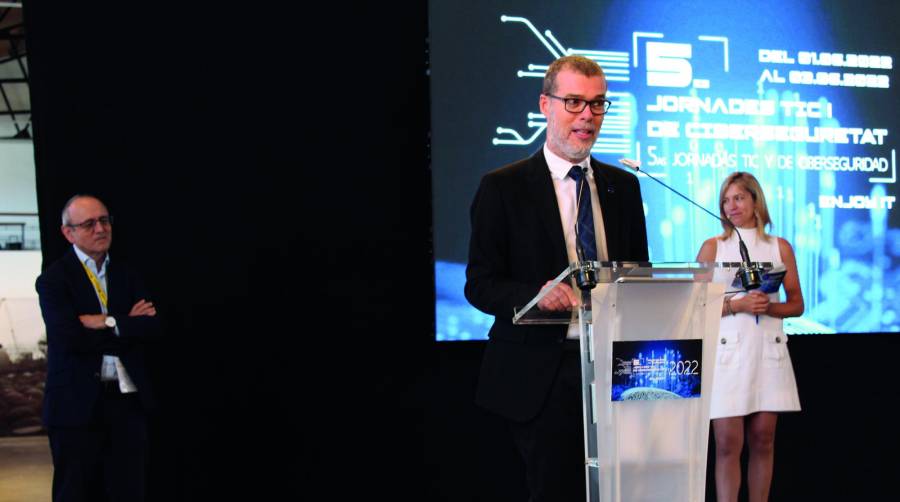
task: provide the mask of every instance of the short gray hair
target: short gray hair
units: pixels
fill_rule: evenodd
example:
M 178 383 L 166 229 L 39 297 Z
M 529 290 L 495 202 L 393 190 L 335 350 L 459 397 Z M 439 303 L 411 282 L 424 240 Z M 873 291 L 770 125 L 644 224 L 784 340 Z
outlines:
M 71 220 L 69 219 L 68 210 L 73 203 L 77 200 L 83 198 L 91 198 L 96 200 L 106 207 L 105 203 L 97 197 L 93 195 L 84 193 L 85 194 L 76 194 L 69 198 L 65 204 L 62 210 L 61 217 L 62 225 L 67 225 L 71 224 Z

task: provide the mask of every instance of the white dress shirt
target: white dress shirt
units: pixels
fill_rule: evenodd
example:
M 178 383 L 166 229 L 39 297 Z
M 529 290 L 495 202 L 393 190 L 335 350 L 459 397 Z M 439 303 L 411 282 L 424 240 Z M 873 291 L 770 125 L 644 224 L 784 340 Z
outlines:
M 100 372 L 101 380 L 118 380 L 120 391 L 124 393 L 136 392 L 137 388 L 131 380 L 120 360 L 117 356 L 107 355 L 103 355 L 103 358 Z M 98 280 L 101 288 L 108 298 L 107 276 L 106 276 L 110 258 L 108 253 L 99 268 L 94 260 L 73 244 L 73 248 L 80 261 L 88 267 Z M 96 292 L 103 314 L 108 314 L 107 306 L 100 300 L 100 294 Z M 116 336 L 119 336 L 119 330 L 117 326 L 114 329 Z
M 577 221 L 577 182 L 567 174 L 573 166 L 587 167 L 587 178 L 589 183 L 597 252 L 597 261 L 608 261 L 608 253 L 601 207 L 599 201 L 596 184 L 593 171 L 590 167 L 590 156 L 577 163 L 572 163 L 558 156 L 549 150 L 545 143 L 543 150 L 546 161 L 550 170 L 559 209 L 566 245 L 567 255 L 569 263 L 573 263 L 577 261 L 575 226 Z M 578 326 L 574 324 L 569 327 L 567 338 L 578 339 Z M 579 291 L 573 282 L 572 286 L 578 295 Z

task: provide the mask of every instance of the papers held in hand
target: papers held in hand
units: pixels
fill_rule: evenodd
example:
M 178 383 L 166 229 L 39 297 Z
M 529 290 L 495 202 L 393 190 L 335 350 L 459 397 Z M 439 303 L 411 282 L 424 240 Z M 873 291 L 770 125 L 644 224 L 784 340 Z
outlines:
M 786 271 L 786 270 L 783 264 L 775 264 L 773 267 L 763 272 L 761 285 L 759 289 L 763 292 L 769 294 L 778 292 L 782 284 Z
M 768 264 L 769 268 L 763 268 L 761 282 L 761 286 L 757 289 L 761 292 L 768 294 L 777 292 L 781 286 L 786 272 L 784 265 L 779 263 L 774 264 L 774 267 L 771 263 L 761 264 L 764 267 Z M 744 291 L 739 273 L 736 275 L 730 286 L 737 292 Z M 739 263 L 734 263 L 734 267 L 740 265 Z

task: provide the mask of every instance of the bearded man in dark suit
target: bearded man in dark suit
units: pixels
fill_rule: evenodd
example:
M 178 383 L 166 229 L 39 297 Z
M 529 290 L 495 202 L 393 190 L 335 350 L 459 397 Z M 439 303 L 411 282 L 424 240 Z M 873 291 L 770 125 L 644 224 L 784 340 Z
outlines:
M 571 263 L 577 261 L 575 228 L 581 194 L 589 197 L 597 261 L 648 261 L 645 218 L 638 180 L 635 175 L 594 160 L 590 155 L 609 105 L 605 74 L 595 62 L 582 56 L 567 56 L 554 61 L 547 70 L 538 102 L 547 122 L 545 146 L 534 155 L 484 175 L 470 210 L 472 227 L 465 293 L 472 306 L 495 316 L 481 368 L 475 403 L 507 420 L 517 450 L 524 461 L 530 501 L 585 501 L 585 464 L 577 326 L 514 326 L 511 321 L 515 307 L 522 307 Z M 560 311 L 576 308 L 580 300 L 572 285 L 563 282 L 547 294 L 538 305 L 541 310 Z

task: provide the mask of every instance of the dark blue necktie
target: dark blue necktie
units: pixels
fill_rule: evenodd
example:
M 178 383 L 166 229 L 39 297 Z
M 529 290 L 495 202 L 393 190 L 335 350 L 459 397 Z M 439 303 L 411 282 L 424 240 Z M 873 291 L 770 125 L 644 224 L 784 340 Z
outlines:
M 577 218 L 576 226 L 578 243 L 583 253 L 579 260 L 597 261 L 597 254 L 595 234 L 591 200 L 590 186 L 583 171 L 581 166 L 573 166 L 569 172 L 569 176 L 576 181 Z

